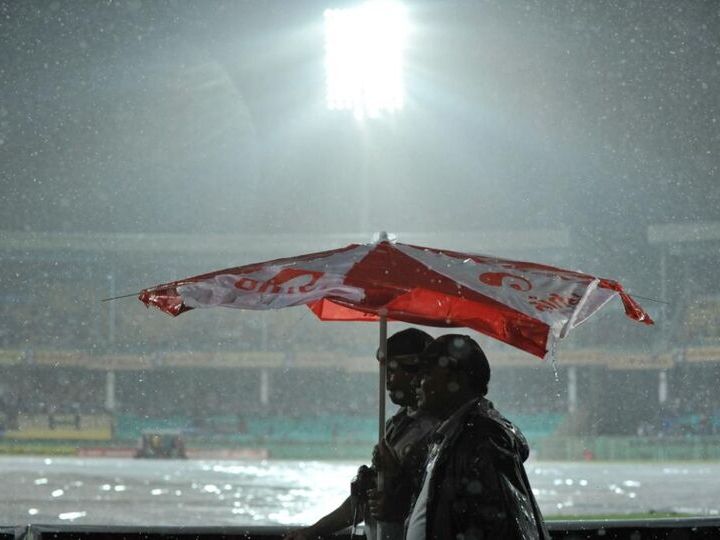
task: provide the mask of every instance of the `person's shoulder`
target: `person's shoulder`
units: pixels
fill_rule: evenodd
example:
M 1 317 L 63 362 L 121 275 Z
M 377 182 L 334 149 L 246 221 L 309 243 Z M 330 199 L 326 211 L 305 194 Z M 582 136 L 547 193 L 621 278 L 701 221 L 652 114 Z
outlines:
M 518 427 L 495 408 L 492 402 L 483 398 L 477 402 L 475 406 L 471 408 L 466 416 L 466 421 L 475 424 L 487 427 L 492 426 L 506 430 L 513 433 L 520 431 Z
M 392 426 L 396 426 L 406 421 L 408 417 L 408 412 L 407 407 L 402 407 L 396 411 L 390 418 L 386 420 L 386 430 Z
M 528 446 L 525 437 L 517 426 L 496 410 L 488 400 L 481 400 L 478 405 L 470 410 L 464 421 L 464 432 L 469 436 L 465 439 L 471 439 L 474 444 L 487 444 L 503 452 L 519 455 L 523 461 L 527 458 Z
M 404 419 L 408 417 L 408 412 L 409 412 L 407 407 L 403 406 L 404 407 L 401 407 L 391 416 L 389 420 L 392 421 L 396 422 Z

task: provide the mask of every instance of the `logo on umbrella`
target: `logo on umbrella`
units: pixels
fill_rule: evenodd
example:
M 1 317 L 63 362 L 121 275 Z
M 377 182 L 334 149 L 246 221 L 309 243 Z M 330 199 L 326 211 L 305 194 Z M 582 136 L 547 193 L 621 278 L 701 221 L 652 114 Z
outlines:
M 507 273 L 501 272 L 488 272 L 480 275 L 479 280 L 484 284 L 496 287 L 501 287 L 506 286 L 519 291 L 526 292 L 532 289 L 533 287 L 530 281 L 522 277 Z
M 325 276 L 325 272 L 289 268 L 285 268 L 266 281 L 262 281 L 243 276 L 234 283 L 235 288 L 248 292 L 252 292 L 276 294 L 288 294 L 307 293 L 315 289 L 321 277 Z

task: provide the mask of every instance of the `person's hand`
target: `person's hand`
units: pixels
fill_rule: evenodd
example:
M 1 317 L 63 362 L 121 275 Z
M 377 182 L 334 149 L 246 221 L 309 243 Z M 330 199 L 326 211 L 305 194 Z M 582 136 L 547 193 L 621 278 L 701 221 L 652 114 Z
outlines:
M 292 531 L 282 538 L 284 540 L 315 540 L 321 537 L 312 530 L 313 529 L 309 528 L 300 529 Z
M 386 503 L 386 497 L 384 493 L 371 488 L 367 493 L 368 501 L 368 509 L 371 515 L 377 520 L 384 520 L 384 510 Z
M 396 521 L 401 519 L 393 502 L 386 492 L 385 492 L 372 489 L 368 491 L 368 509 L 370 513 L 376 520 L 383 521 Z
M 383 438 L 380 444 L 375 446 L 373 450 L 372 463 L 376 470 L 381 471 L 386 476 L 390 477 L 397 476 L 401 471 L 400 463 L 394 452 Z

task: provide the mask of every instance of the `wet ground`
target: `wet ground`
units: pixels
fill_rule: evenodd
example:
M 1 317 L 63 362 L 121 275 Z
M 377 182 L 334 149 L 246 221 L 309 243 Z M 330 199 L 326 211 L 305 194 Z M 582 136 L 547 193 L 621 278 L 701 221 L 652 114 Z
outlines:
M 335 507 L 347 495 L 348 483 L 359 464 L 346 462 L 278 461 L 247 460 L 243 461 L 167 461 L 97 458 L 0 457 L 0 525 L 75 523 L 80 524 L 170 526 L 252 525 L 309 523 Z M 720 464 L 633 464 L 532 462 L 527 464 L 528 474 L 544 515 L 630 514 L 652 511 L 712 515 L 720 514 Z

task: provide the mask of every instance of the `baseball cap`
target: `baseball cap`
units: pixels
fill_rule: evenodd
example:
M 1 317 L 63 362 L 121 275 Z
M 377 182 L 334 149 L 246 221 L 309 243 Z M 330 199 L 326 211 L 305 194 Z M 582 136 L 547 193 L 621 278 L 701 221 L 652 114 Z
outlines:
M 490 378 L 490 366 L 485 354 L 477 342 L 467 335 L 455 334 L 446 334 L 432 341 L 421 354 L 421 362 L 430 365 L 438 365 L 452 369 L 464 371 L 486 391 Z
M 393 334 L 388 340 L 387 347 L 388 356 L 393 362 L 397 362 L 405 371 L 418 371 L 423 364 L 420 355 L 433 340 L 432 336 L 425 332 L 416 328 L 409 328 Z

